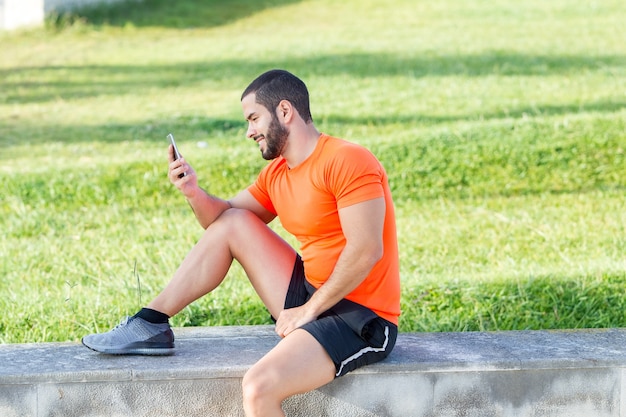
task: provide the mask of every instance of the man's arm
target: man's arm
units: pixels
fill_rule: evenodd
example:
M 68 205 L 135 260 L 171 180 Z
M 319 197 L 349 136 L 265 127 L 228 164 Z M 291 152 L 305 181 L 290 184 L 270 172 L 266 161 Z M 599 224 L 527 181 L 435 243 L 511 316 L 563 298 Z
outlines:
M 184 157 L 176 160 L 173 157 L 173 148 L 170 144 L 169 153 L 169 171 L 168 176 L 170 180 L 181 192 L 187 200 L 201 226 L 205 229 L 226 210 L 230 208 L 240 208 L 249 210 L 253 212 L 260 218 L 268 224 L 275 216 L 264 208 L 247 190 L 243 190 L 233 198 L 229 200 L 225 200 L 210 194 L 198 186 L 196 171 L 185 161 Z M 179 178 L 182 173 L 187 174 Z
M 346 240 L 346 244 L 329 278 L 313 295 L 309 301 L 302 306 L 285 310 L 279 315 L 276 326 L 277 333 L 283 337 L 302 325 L 314 320 L 323 312 L 329 309 L 355 289 L 367 276 L 375 264 L 381 259 L 383 252 L 383 231 L 386 208 L 384 197 L 380 197 L 340 209 L 339 214 L 342 229 Z

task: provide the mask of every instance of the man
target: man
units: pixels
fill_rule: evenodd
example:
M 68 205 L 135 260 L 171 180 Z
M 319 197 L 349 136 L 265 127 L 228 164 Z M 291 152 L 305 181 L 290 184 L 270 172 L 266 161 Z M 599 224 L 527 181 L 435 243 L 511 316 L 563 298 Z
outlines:
M 287 71 L 273 70 L 260 75 L 243 92 L 241 100 L 244 116 L 248 123 L 247 137 L 257 142 L 263 158 L 270 161 L 253 184 L 228 201 L 210 195 L 198 186 L 196 173 L 184 158 L 174 160 L 172 146 L 169 150 L 169 179 L 186 197 L 205 233 L 184 260 L 168 285 L 148 306 L 107 333 L 85 336 L 82 344 L 96 351 L 112 354 L 171 354 L 174 347 L 174 337 L 167 320 L 190 303 L 213 290 L 221 283 L 234 259 L 242 265 L 251 283 L 276 322 L 276 331 L 282 340 L 246 373 L 243 379 L 244 410 L 247 416 L 282 416 L 281 402 L 289 396 L 313 390 L 356 368 L 385 358 L 395 346 L 400 305 L 399 263 L 393 205 L 385 171 L 377 159 L 366 148 L 320 133 L 315 127 L 310 113 L 308 92 L 305 83 Z M 287 231 L 300 240 L 302 257 L 266 225 L 277 216 Z

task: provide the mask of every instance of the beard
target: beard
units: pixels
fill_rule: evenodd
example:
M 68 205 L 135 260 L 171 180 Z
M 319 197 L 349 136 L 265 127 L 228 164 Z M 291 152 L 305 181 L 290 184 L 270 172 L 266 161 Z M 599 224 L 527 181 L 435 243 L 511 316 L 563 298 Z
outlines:
M 280 156 L 284 149 L 289 135 L 289 130 L 280 124 L 276 116 L 273 116 L 265 136 L 265 150 L 260 152 L 265 160 L 272 160 Z

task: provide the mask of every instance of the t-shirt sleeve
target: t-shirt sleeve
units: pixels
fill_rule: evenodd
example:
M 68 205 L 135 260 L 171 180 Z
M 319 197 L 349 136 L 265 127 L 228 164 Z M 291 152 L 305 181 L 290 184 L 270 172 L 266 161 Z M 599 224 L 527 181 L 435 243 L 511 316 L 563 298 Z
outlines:
M 249 186 L 248 190 L 257 201 L 266 209 L 272 213 L 276 215 L 277 214 L 268 192 L 267 182 L 268 180 L 268 171 L 271 165 L 269 165 L 263 168 L 254 183 Z
M 343 208 L 354 204 L 384 196 L 383 182 L 385 175 L 383 167 L 373 154 L 365 148 L 360 146 L 348 146 L 340 152 L 338 152 L 331 165 L 332 174 L 329 175 L 332 191 L 336 198 L 338 208 Z

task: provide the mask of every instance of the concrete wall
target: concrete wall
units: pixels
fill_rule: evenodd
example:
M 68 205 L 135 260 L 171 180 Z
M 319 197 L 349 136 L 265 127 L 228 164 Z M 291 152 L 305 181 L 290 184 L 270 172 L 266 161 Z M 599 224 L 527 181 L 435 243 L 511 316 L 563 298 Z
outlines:
M 400 334 L 395 349 L 385 361 L 359 369 L 314 391 L 287 399 L 283 405 L 287 416 L 292 417 L 626 417 L 626 329 L 599 329 L 595 330 Z M 0 345 L 0 417 L 153 417 L 243 417 L 241 379 L 245 371 L 280 340 L 271 326 L 244 326 L 174 329 L 177 337 L 175 355 L 162 357 L 100 355 L 76 343 Z
M 44 20 L 44 16 L 54 11 L 67 11 L 79 7 L 99 3 L 111 3 L 125 0 L 0 0 L 0 30 L 12 30 L 22 28 L 42 25 Z

